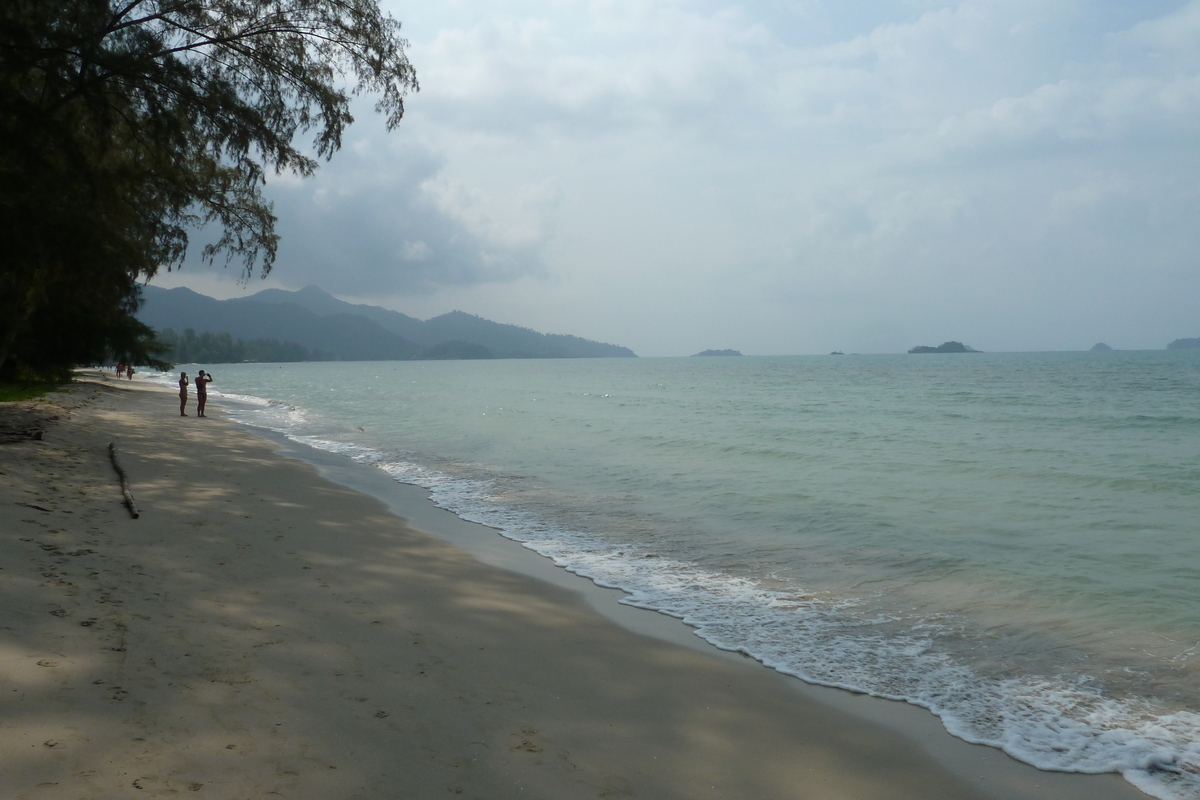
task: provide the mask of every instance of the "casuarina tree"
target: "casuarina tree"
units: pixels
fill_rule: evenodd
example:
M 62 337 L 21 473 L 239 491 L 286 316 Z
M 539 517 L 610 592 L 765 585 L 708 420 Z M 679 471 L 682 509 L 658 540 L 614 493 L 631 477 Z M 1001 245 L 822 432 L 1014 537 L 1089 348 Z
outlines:
M 5 0 L 0 5 L 0 307 L 0 376 L 22 369 L 46 373 L 113 355 L 135 363 L 153 361 L 153 334 L 133 317 L 139 301 L 138 283 L 182 263 L 191 230 L 206 226 L 219 232 L 201 254 L 208 260 L 236 261 L 244 277 L 270 272 L 278 242 L 271 205 L 260 192 L 267 175 L 281 170 L 307 177 L 340 147 L 354 95 L 369 92 L 390 129 L 400 123 L 407 93 L 419 87 L 397 21 L 380 10 L 375 0 Z

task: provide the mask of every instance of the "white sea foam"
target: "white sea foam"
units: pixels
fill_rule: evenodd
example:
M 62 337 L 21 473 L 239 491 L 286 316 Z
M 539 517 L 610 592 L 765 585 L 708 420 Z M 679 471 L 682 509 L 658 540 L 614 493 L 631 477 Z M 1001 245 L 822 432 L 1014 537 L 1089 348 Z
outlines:
M 268 400 L 254 396 L 232 393 L 228 393 L 210 389 L 208 394 L 216 399 L 228 400 L 256 407 L 265 408 L 275 406 L 284 406 L 282 402 Z
M 982 677 L 938 648 L 942 625 L 934 619 L 898 632 L 894 622 L 858 601 L 766 585 L 763 581 L 705 568 L 642 544 L 616 544 L 599 533 L 563 527 L 542 515 L 510 505 L 498 484 L 480 473 L 454 474 L 358 443 L 310 434 L 313 416 L 293 406 L 246 395 L 220 395 L 241 405 L 226 408 L 233 420 L 281 432 L 295 441 L 379 467 L 396 480 L 428 488 L 434 502 L 468 520 L 487 525 L 572 572 L 629 594 L 622 602 L 673 616 L 694 627 L 698 635 L 719 648 L 746 654 L 775 669 L 813 683 L 918 704 L 938 715 L 951 733 L 967 741 L 994 746 L 1041 769 L 1089 773 L 1118 772 L 1143 791 L 1162 800 L 1200 799 L 1200 715 L 1185 711 L 1164 712 L 1151 698 L 1108 698 L 1085 676 L 1065 677 L 1024 675 L 996 680 Z

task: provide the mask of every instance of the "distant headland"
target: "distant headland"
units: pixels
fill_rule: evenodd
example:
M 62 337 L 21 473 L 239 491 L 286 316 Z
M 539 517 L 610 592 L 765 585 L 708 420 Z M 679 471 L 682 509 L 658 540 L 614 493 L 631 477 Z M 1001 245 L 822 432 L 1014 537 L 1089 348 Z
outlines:
M 1185 349 L 1200 349 L 1200 338 L 1179 338 L 1168 344 L 1166 349 L 1172 350 Z
M 220 301 L 185 288 L 165 289 L 150 285 L 142 288 L 144 303 L 137 313 L 139 320 L 158 331 L 160 339 L 171 349 L 164 357 L 178 363 L 280 362 L 344 360 L 357 361 L 421 359 L 425 360 L 636 357 L 631 349 L 563 334 L 546 334 L 456 311 L 423 321 L 382 307 L 347 303 L 312 285 L 298 291 L 267 289 L 246 297 Z
M 693 357 L 726 356 L 742 356 L 743 354 L 739 351 L 730 349 L 718 350 L 712 350 L 710 349 L 694 354 Z
M 982 352 L 960 342 L 951 340 L 935 347 L 931 346 L 917 346 L 910 349 L 908 353 L 913 354 L 936 353 L 975 353 Z

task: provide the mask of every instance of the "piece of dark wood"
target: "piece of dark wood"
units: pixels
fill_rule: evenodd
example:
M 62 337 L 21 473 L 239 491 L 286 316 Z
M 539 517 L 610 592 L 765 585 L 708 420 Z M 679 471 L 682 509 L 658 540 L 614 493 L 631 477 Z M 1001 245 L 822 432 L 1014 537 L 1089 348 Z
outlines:
M 125 503 L 132 518 L 137 519 L 140 515 L 128 486 L 128 481 L 127 476 L 118 459 L 116 449 L 114 443 L 110 443 L 108 448 L 110 457 L 112 464 L 118 475 L 120 480 L 120 484 Z

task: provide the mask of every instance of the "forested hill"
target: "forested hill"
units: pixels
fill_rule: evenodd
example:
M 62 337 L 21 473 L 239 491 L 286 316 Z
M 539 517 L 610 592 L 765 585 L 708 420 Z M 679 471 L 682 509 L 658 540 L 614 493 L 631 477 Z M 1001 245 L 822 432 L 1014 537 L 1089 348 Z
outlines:
M 167 289 L 147 285 L 143 288 L 145 302 L 137 317 L 154 329 L 182 332 L 189 328 L 198 333 L 226 333 L 236 339 L 289 341 L 329 358 L 341 360 L 392 360 L 416 358 L 538 358 L 635 357 L 628 348 L 586 340 L 576 336 L 545 334 L 456 311 L 425 321 L 379 307 L 346 303 L 313 286 L 294 292 L 272 289 L 243 298 L 220 301 L 185 288 Z

